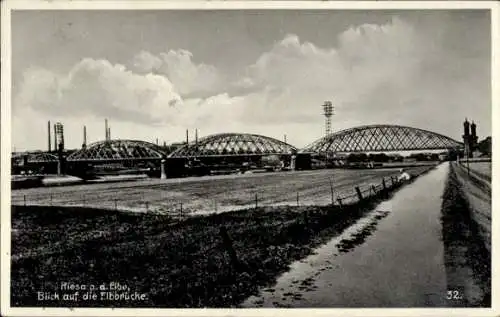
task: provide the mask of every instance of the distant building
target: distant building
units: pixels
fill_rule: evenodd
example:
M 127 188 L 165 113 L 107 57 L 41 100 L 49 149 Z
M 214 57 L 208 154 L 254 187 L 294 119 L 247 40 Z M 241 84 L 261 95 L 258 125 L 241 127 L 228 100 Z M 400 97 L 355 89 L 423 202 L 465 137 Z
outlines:
M 54 125 L 55 142 L 56 150 L 64 150 L 64 128 L 62 123 L 58 122 Z
M 464 128 L 463 140 L 464 144 L 464 156 L 469 158 L 473 158 L 474 157 L 474 153 L 477 148 L 478 144 L 477 145 L 478 136 L 477 138 L 476 124 L 472 121 L 471 125 L 467 119 L 466 118 L 463 124 Z
M 418 160 L 414 157 L 405 157 L 402 159 L 404 160 L 402 161 L 407 163 L 412 162 L 412 163 L 417 161 Z
M 492 151 L 492 140 L 491 136 L 489 136 L 485 138 L 485 139 L 478 143 L 477 149 L 481 154 L 481 156 L 487 157 L 491 157 Z

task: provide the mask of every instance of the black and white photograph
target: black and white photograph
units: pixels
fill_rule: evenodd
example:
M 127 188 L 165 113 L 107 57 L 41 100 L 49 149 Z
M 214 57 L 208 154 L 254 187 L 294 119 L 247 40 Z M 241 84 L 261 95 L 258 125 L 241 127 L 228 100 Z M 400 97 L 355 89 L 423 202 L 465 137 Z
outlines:
M 16 8 L 16 1 L 2 2 L 2 315 L 22 315 L 23 309 L 34 309 L 29 315 L 45 315 L 60 307 L 63 315 L 76 315 L 84 309 L 106 309 L 109 317 L 124 309 L 149 314 L 148 309 L 234 309 L 234 314 L 251 309 L 274 309 L 284 314 L 291 308 L 325 309 L 456 308 L 481 309 L 482 316 L 498 315 L 498 279 L 494 278 L 492 253 L 494 244 L 493 210 L 492 177 L 496 177 L 493 150 L 494 120 L 499 101 L 495 73 L 494 39 L 498 34 L 498 2 L 423 2 L 374 2 L 370 5 L 278 2 L 191 2 L 172 4 L 139 1 L 74 4 L 53 2 Z

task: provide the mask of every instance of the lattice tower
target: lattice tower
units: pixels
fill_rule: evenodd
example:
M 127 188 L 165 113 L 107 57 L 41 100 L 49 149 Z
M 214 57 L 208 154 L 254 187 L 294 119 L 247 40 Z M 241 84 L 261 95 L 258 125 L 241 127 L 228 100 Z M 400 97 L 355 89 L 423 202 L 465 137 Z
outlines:
M 325 121 L 325 136 L 328 136 L 331 132 L 331 118 L 333 114 L 333 107 L 332 102 L 326 100 L 322 106 L 324 111 Z

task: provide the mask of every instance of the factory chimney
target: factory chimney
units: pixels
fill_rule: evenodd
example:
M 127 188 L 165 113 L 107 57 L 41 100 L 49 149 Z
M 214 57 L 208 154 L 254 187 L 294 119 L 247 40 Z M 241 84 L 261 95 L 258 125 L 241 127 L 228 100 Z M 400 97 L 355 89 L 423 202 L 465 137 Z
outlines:
M 108 121 L 109 120 L 105 119 L 105 140 L 107 141 L 109 139 L 108 134 L 109 133 L 108 126 Z
M 189 132 L 187 128 L 186 131 L 186 144 L 189 144 Z
M 195 129 L 195 141 L 196 147 L 198 144 L 198 131 L 199 130 Z
M 57 152 L 58 151 L 57 140 L 57 133 L 56 124 L 53 125 L 54 139 L 54 152 Z
M 49 120 L 48 123 L 48 152 L 50 153 L 52 151 L 51 144 L 51 124 Z
M 83 141 L 82 148 L 86 148 L 87 142 L 86 126 L 84 124 L 83 129 Z
M 107 140 L 110 141 L 111 139 L 111 129 L 112 128 L 108 127 L 107 134 Z

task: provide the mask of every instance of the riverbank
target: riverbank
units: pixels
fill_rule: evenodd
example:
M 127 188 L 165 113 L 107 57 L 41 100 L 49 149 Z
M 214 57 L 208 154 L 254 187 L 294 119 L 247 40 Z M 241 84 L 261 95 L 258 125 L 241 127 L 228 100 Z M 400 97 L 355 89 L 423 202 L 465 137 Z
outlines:
M 356 204 L 337 206 L 291 206 L 251 208 L 239 211 L 190 218 L 181 222 L 175 222 L 166 216 L 149 214 L 132 214 L 77 207 L 15 206 L 12 211 L 12 257 L 11 306 L 116 307 L 235 307 L 250 295 L 256 294 L 261 287 L 272 285 L 280 274 L 288 270 L 289 264 L 310 254 L 313 249 L 339 234 L 369 212 L 380 201 L 387 198 L 388 192 L 383 190 Z M 112 301 L 99 299 L 90 301 L 37 300 L 37 292 L 61 293 L 61 285 L 66 282 L 78 285 L 99 285 L 112 282 L 127 284 L 131 291 L 147 295 L 141 300 L 126 300 Z M 391 190 L 396 191 L 403 184 L 395 183 Z M 430 168 L 419 171 L 427 172 Z
M 484 202 L 474 206 L 467 200 L 471 193 L 468 187 L 464 187 L 461 172 L 457 170 L 458 166 L 451 166 L 443 198 L 442 209 L 442 231 L 445 250 L 445 262 L 447 274 L 448 290 L 454 292 L 458 295 L 456 299 L 452 301 L 455 306 L 480 307 L 491 307 L 491 255 L 488 246 L 491 242 L 484 240 L 490 237 L 490 217 L 491 210 L 487 211 L 483 208 L 479 211 L 478 206 L 485 206 Z M 476 200 L 481 199 L 476 196 Z

